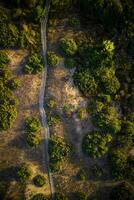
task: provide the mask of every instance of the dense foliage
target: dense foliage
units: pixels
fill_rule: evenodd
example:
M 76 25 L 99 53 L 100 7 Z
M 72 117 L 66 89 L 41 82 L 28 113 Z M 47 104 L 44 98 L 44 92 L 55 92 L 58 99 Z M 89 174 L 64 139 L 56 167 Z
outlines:
M 35 194 L 31 199 L 32 200 L 48 200 L 50 199 L 43 194 L 41 193 L 37 193 L 39 194 Z
M 50 159 L 50 166 L 52 171 L 60 170 L 61 169 L 57 169 L 56 166 L 58 164 L 63 162 L 68 158 L 70 151 L 71 150 L 69 145 L 67 144 L 66 143 L 63 138 L 56 136 L 54 136 L 50 138 L 49 143 L 49 148 L 48 148 Z
M 112 140 L 112 136 L 110 134 L 106 134 L 106 135 L 102 133 L 98 132 L 91 132 L 89 133 L 84 137 L 82 147 L 84 153 L 88 156 L 92 158 L 97 158 L 101 157 L 106 153 L 108 152 L 108 143 Z
M 120 183 L 114 187 L 113 188 L 110 194 L 110 200 L 133 200 L 134 198 L 134 190 L 132 185 L 127 182 L 123 182 L 121 183 Z
M 45 177 L 42 175 L 36 175 L 38 176 L 34 177 L 34 181 L 33 179 L 35 186 L 39 187 L 43 187 L 41 186 L 45 185 L 46 181 Z
M 60 42 L 60 46 L 62 51 L 68 56 L 74 56 L 76 53 L 78 49 L 76 42 L 75 43 L 74 39 L 70 38 L 62 38 Z
M 48 64 L 54 66 L 59 64 L 60 60 L 59 56 L 54 53 L 55 52 L 50 51 L 48 52 L 47 53 Z
M 69 200 L 67 196 L 62 193 L 55 193 L 54 198 L 54 200 Z
M 24 183 L 29 180 L 30 180 L 32 173 L 31 169 L 30 168 L 27 164 L 22 164 L 19 168 L 17 172 L 17 176 L 20 181 L 20 182 Z
M 29 59 L 27 64 L 25 65 L 24 70 L 27 74 L 35 74 L 40 73 L 43 69 L 44 65 L 43 67 L 43 62 L 41 57 L 36 54 L 32 54 L 34 55 L 31 55 Z

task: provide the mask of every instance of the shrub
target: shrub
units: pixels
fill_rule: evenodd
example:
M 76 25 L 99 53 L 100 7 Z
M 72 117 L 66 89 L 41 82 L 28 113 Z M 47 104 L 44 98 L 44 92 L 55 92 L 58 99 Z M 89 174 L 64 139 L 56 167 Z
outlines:
M 7 54 L 6 51 L 0 50 L 0 68 L 2 68 L 7 64 L 9 63 L 10 59 L 9 59 Z
M 134 137 L 134 123 L 130 121 L 126 120 L 128 121 L 124 121 L 122 125 L 123 131 L 127 136 L 129 136 Z
M 119 90 L 120 86 L 120 84 L 116 76 L 115 75 L 115 69 L 111 68 L 101 67 L 102 68 L 98 68 L 96 72 L 96 76 L 99 81 L 98 86 L 99 84 L 100 91 L 104 92 L 104 90 L 106 94 L 110 94 L 110 95 L 114 94 Z
M 68 200 L 68 197 L 61 193 L 55 193 L 54 198 L 54 200 Z
M 124 182 L 120 183 L 114 187 L 113 188 L 110 194 L 110 200 L 133 200 L 134 198 L 134 190 L 132 185 L 131 185 L 127 182 Z
M 79 26 L 80 24 L 80 20 L 74 17 L 75 18 L 70 18 L 69 21 L 69 25 L 75 27 Z
M 27 142 L 30 147 L 35 148 L 39 145 L 40 141 L 39 137 L 34 133 L 29 133 L 27 136 Z
M 77 115 L 79 119 L 83 120 L 83 119 L 87 118 L 87 109 L 85 108 L 79 108 L 77 111 Z
M 90 72 L 90 70 L 88 69 L 78 69 L 80 70 L 76 70 L 74 74 L 74 82 L 77 87 L 78 85 L 78 87 L 83 94 L 84 96 L 88 97 L 92 95 L 96 94 L 97 88 L 97 83 L 96 83 L 94 78 Z
M 85 170 L 81 169 L 81 171 L 80 169 L 77 175 L 78 179 L 82 181 L 88 180 L 86 179 L 88 178 L 86 173 Z
M 65 61 L 65 67 L 69 69 L 71 69 L 75 67 L 76 67 L 76 61 L 72 58 L 66 58 Z
M 39 193 L 35 195 L 30 199 L 33 200 L 49 200 L 49 198 L 44 195 L 45 194 Z
M 20 80 L 18 79 L 12 79 L 8 82 L 8 86 L 11 90 L 15 90 L 19 88 L 20 88 L 21 84 L 20 85 Z
M 43 8 L 41 8 L 43 7 L 39 5 L 35 7 L 32 9 L 32 19 L 35 23 L 39 23 L 40 22 L 42 17 L 43 17 L 44 13 L 45 13 Z
M 82 147 L 84 153 L 88 156 L 92 158 L 97 158 L 102 157 L 106 152 L 107 154 L 108 150 L 107 144 L 112 140 L 112 136 L 110 134 L 104 135 L 103 133 L 97 132 L 91 132 L 87 134 L 86 135 L 83 140 Z
M 34 181 L 35 186 L 39 187 L 43 187 L 41 186 L 45 185 L 46 181 L 45 177 L 41 175 L 37 175 L 34 179 L 33 181 Z
M 34 55 L 31 55 L 28 61 L 27 65 L 25 65 L 24 69 L 25 73 L 30 74 L 36 74 L 42 71 L 44 66 L 43 67 L 43 63 L 41 57 L 36 54 L 32 54 Z
M 110 164 L 111 168 L 112 175 L 115 180 L 123 180 L 126 175 L 127 158 L 127 156 L 122 149 L 116 149 L 112 151 L 111 151 L 109 155 Z
M 75 195 L 77 199 L 78 200 L 87 200 L 87 198 L 88 198 L 86 193 L 82 192 L 76 192 Z
M 99 111 L 97 107 L 97 110 L 93 109 L 95 111 L 92 111 L 92 118 L 93 124 L 99 128 L 103 131 L 105 132 L 116 133 L 120 131 L 121 127 L 121 122 L 118 118 L 118 115 L 116 110 L 115 107 L 104 106 L 104 104 L 98 104 L 97 106 L 99 105 L 100 106 L 99 109 L 100 109 Z M 94 104 L 97 104 L 95 101 Z
M 12 105 L 8 104 L 11 102 L 5 102 L 2 104 L 0 104 L 0 130 L 6 130 L 10 128 L 11 128 L 11 127 L 13 124 L 17 116 L 16 106 L 11 104 Z
M 71 56 L 75 55 L 78 49 L 76 42 L 71 38 L 63 38 L 62 40 L 61 38 L 60 45 L 61 49 L 67 56 Z
M 65 161 L 68 158 L 70 151 L 71 150 L 69 145 L 65 142 L 63 138 L 56 136 L 54 136 L 50 138 L 49 143 L 48 149 L 50 160 L 50 166 L 53 166 L 53 170 L 52 168 L 50 169 L 54 171 L 54 169 L 55 171 L 54 166 L 59 162 Z
M 52 108 L 56 108 L 56 101 L 54 99 L 50 99 L 47 105 L 48 105 L 48 107 L 52 109 Z
M 48 121 L 48 125 L 51 126 L 53 126 L 59 124 L 61 121 L 60 116 L 57 114 L 51 113 L 53 112 L 48 112 L 47 117 Z
M 96 165 L 95 164 L 92 168 L 92 171 L 95 177 L 99 178 L 102 177 L 103 173 L 102 168 L 100 166 Z
M 59 64 L 60 60 L 59 56 L 54 53 L 55 52 L 50 51 L 48 52 L 47 53 L 48 64 L 54 66 Z
M 33 117 L 28 117 L 26 120 L 25 125 L 26 123 L 26 126 L 27 132 L 32 133 L 34 133 L 38 131 L 40 127 L 40 122 L 37 118 Z
M 20 182 L 24 183 L 30 179 L 32 174 L 32 172 L 30 168 L 27 164 L 22 164 L 18 170 L 17 172 L 17 176 L 20 181 Z

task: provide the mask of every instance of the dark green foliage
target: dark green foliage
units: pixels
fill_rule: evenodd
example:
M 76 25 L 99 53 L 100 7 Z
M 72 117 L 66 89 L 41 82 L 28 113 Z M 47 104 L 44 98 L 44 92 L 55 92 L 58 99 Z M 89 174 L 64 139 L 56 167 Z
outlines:
M 43 7 L 39 5 L 33 9 L 32 12 L 32 21 L 36 23 L 39 23 L 40 22 L 42 17 L 43 17 L 45 12 Z
M 19 79 L 15 78 L 17 79 L 13 78 L 15 79 L 11 79 L 8 83 L 8 87 L 12 90 L 15 90 L 19 88 L 20 88 L 21 84 Z
M 47 54 L 48 64 L 54 66 L 59 64 L 60 60 L 59 56 L 54 53 L 55 52 L 49 51 Z
M 57 114 L 51 113 L 53 112 L 48 112 L 47 116 L 48 122 L 48 124 L 50 127 L 58 124 L 61 122 L 60 116 Z
M 93 175 L 97 178 L 98 178 L 102 177 L 103 173 L 103 172 L 101 167 L 97 165 L 94 165 L 92 168 Z
M 83 140 L 82 147 L 84 153 L 88 156 L 92 158 L 98 158 L 104 156 L 104 154 L 108 152 L 108 143 L 112 140 L 112 136 L 110 134 L 106 134 L 106 135 L 100 132 L 91 132 L 87 134 L 86 135 Z
M 29 180 L 30 180 L 32 173 L 31 169 L 30 168 L 27 164 L 23 163 L 25 164 L 22 164 L 19 168 L 17 172 L 17 176 L 20 182 L 24 183 Z
M 34 185 L 38 187 L 43 187 L 41 186 L 45 185 L 46 181 L 45 177 L 41 175 L 37 175 L 34 179 L 33 182 L 34 180 Z
M 80 90 L 84 95 L 84 96 L 88 97 L 92 95 L 96 94 L 97 90 L 97 84 L 89 69 L 81 69 L 83 68 L 80 69 L 75 71 L 74 76 L 74 82 L 77 87 L 78 85 L 78 87 Z
M 74 56 L 76 53 L 78 49 L 76 42 L 71 38 L 63 38 L 62 40 L 61 38 L 60 44 L 61 50 L 68 56 Z
M 28 144 L 31 148 L 35 148 L 39 145 L 40 141 L 39 137 L 34 133 L 29 133 L 28 135 L 27 133 L 27 138 L 26 139 Z
M 45 194 L 39 193 L 35 195 L 30 199 L 33 200 L 49 200 L 49 198 L 44 195 Z
M 134 190 L 132 185 L 127 182 L 123 182 L 121 183 L 120 183 L 114 187 L 113 188 L 110 194 L 110 200 L 133 200 L 134 198 Z
M 10 23 L 9 24 L 8 17 L 7 18 L 8 14 L 5 12 L 3 12 L 0 8 L 0 28 L 1 26 L 0 31 L 0 46 L 6 48 L 12 47 L 16 47 L 19 39 L 19 33 L 18 29 L 14 24 Z
M 75 67 L 76 67 L 76 61 L 72 58 L 66 58 L 65 61 L 65 67 L 69 69 L 71 69 Z
M 122 125 L 122 131 L 123 131 L 125 135 L 130 136 L 133 138 L 134 138 L 134 122 L 128 121 L 124 121 Z
M 112 151 L 109 156 L 110 161 L 110 165 L 113 178 L 116 180 L 123 180 L 126 175 L 127 158 L 127 156 L 125 152 L 121 149 L 116 149 Z
M 76 192 L 75 195 L 77 199 L 78 200 L 87 200 L 88 198 L 86 193 L 82 192 Z
M 56 171 L 55 170 L 56 163 L 57 165 L 60 161 L 61 162 L 65 161 L 68 158 L 70 151 L 71 150 L 69 145 L 65 142 L 63 138 L 56 136 L 54 136 L 50 138 L 49 143 L 49 148 L 48 148 L 50 160 L 50 166 L 52 171 Z
M 94 124 L 95 125 L 103 131 L 107 133 L 107 132 L 112 133 L 116 133 L 120 131 L 121 127 L 121 123 L 119 119 L 118 120 L 118 116 L 116 108 L 112 106 L 111 107 L 109 106 L 105 106 L 105 104 L 102 104 L 104 103 L 98 101 L 94 101 L 90 106 L 90 110 L 92 111 L 92 120 Z
M 29 59 L 27 64 L 25 65 L 24 69 L 25 73 L 30 74 L 35 74 L 40 73 L 43 69 L 44 66 L 43 65 L 42 58 L 36 54 L 32 54 L 34 55 L 31 55 Z
M 0 68 L 4 68 L 4 66 L 10 62 L 10 59 L 9 59 L 6 51 L 2 50 L 0 50 Z
M 38 118 L 32 117 L 28 117 L 26 120 L 25 125 L 26 123 L 26 129 L 28 133 L 34 133 L 38 131 L 40 127 L 40 120 L 39 122 Z
M 119 90 L 120 86 L 120 84 L 116 76 L 115 75 L 115 69 L 113 68 L 108 68 L 102 67 L 98 69 L 97 68 L 96 75 L 96 76 L 99 81 L 99 85 L 100 89 L 103 93 L 104 90 L 105 94 L 109 94 L 110 95 L 114 94 Z
M 82 181 L 86 181 L 87 179 L 88 178 L 86 173 L 85 170 L 81 169 L 81 171 L 80 169 L 77 175 L 78 179 Z
M 54 198 L 54 200 L 69 200 L 67 196 L 61 193 L 55 193 Z

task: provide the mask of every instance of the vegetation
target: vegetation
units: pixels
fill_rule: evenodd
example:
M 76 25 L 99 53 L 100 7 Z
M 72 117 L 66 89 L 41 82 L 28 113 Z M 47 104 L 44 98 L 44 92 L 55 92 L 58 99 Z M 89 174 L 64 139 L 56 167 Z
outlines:
M 79 108 L 77 111 L 77 115 L 79 119 L 83 120 L 87 118 L 87 109 L 83 107 Z
M 65 61 L 65 67 L 69 69 L 71 69 L 75 67 L 76 67 L 76 61 L 72 58 L 66 58 Z
M 34 133 L 29 133 L 31 134 L 27 134 L 27 138 L 26 139 L 28 144 L 31 148 L 35 148 L 40 144 L 40 140 L 38 136 Z
M 98 178 L 102 177 L 103 173 L 103 172 L 101 167 L 97 165 L 94 165 L 92 168 L 93 175 L 97 178 Z
M 23 163 L 25 164 L 22 164 L 19 168 L 17 172 L 17 176 L 20 182 L 24 183 L 29 180 L 30 180 L 32 173 L 31 169 L 30 168 L 27 164 Z
M 41 187 L 45 185 L 46 181 L 45 177 L 41 175 L 38 175 L 35 177 L 34 178 L 33 182 L 34 180 L 34 185 L 38 187 Z
M 80 169 L 77 175 L 78 179 L 82 181 L 86 181 L 87 179 L 88 178 L 86 173 L 85 170 L 81 169 L 81 171 Z
M 123 200 L 121 199 L 126 200 L 133 200 L 134 196 L 134 190 L 132 186 L 133 185 L 131 185 L 127 182 L 124 182 L 120 183 L 114 187 L 113 188 L 110 194 L 110 200 Z
M 55 114 L 51 112 L 50 112 L 47 114 L 48 124 L 50 127 L 58 124 L 61 122 L 60 116 L 57 114 Z
M 48 52 L 47 53 L 47 57 L 49 66 L 50 65 L 55 66 L 59 64 L 60 60 L 59 56 L 54 53 L 55 52 L 50 51 Z
M 31 199 L 32 200 L 48 200 L 50 199 L 43 194 L 41 193 L 37 193 L 39 194 L 35 194 Z
M 54 200 L 69 200 L 68 197 L 61 193 L 55 193 L 54 198 Z
M 13 78 L 15 79 L 11 79 L 8 84 L 8 87 L 12 90 L 16 90 L 20 88 L 21 86 L 20 80 L 16 78 L 17 79 Z
M 50 138 L 49 143 L 49 148 L 48 148 L 50 160 L 50 166 L 52 171 L 54 171 L 59 170 L 56 167 L 56 165 L 65 161 L 66 161 L 66 160 L 68 157 L 70 153 L 70 149 L 71 150 L 69 145 L 65 142 L 63 138 L 56 136 L 54 136 Z
M 92 95 L 96 94 L 97 88 L 97 83 L 96 83 L 94 78 L 90 72 L 90 70 L 88 69 L 80 69 L 76 71 L 74 75 L 74 82 L 78 87 L 83 94 L 84 96 L 88 97 Z
M 82 192 L 76 192 L 75 195 L 78 200 L 87 200 L 88 198 L 86 193 Z
M 0 50 L 0 69 L 3 68 L 4 68 L 4 66 L 8 64 L 10 61 L 8 57 L 7 52 L 3 50 Z
M 78 49 L 76 42 L 71 38 L 62 38 L 60 42 L 60 46 L 62 51 L 68 56 L 74 56 L 76 53 Z
M 29 59 L 27 64 L 25 65 L 24 69 L 25 73 L 30 74 L 36 74 L 40 73 L 43 69 L 44 65 L 43 67 L 43 62 L 41 57 L 36 54 L 32 54 L 34 55 L 31 55 Z
M 38 131 L 40 127 L 40 122 L 38 118 L 33 117 L 29 117 L 26 119 L 25 126 L 26 124 L 26 129 L 28 133 L 33 133 Z
M 110 141 L 112 140 L 112 136 L 110 134 L 106 134 L 106 135 L 100 132 L 91 132 L 89 133 L 84 137 L 82 147 L 84 153 L 88 156 L 92 158 L 97 158 L 101 157 L 106 153 L 108 152 L 108 146 L 107 146 Z

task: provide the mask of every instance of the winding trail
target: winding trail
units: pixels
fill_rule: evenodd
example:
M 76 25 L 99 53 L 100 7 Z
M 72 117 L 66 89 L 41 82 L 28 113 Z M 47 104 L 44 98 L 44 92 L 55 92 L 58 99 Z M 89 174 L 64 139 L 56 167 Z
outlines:
M 46 113 L 44 107 L 44 100 L 46 84 L 47 76 L 47 70 L 48 68 L 46 52 L 47 54 L 47 30 L 46 32 L 47 27 L 48 17 L 49 11 L 51 0 L 46 0 L 45 13 L 45 15 L 41 22 L 41 39 L 42 45 L 43 59 L 45 68 L 42 74 L 42 80 L 40 92 L 39 99 L 39 108 L 42 121 L 42 126 L 44 127 L 45 131 L 45 154 L 46 166 L 48 174 L 49 181 L 50 187 L 50 192 L 52 197 L 52 199 L 55 192 L 55 190 L 53 180 L 52 174 L 51 174 L 49 166 L 49 161 L 48 146 L 50 134 L 49 127 L 47 122 L 47 118 Z

